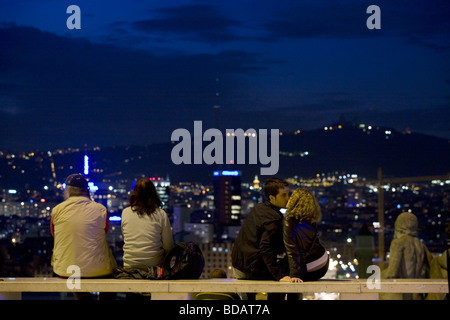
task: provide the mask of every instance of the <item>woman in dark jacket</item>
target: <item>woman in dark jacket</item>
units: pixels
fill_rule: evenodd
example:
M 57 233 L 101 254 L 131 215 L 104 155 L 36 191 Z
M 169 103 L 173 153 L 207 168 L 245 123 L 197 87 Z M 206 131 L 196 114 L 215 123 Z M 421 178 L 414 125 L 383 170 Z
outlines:
M 291 278 L 306 281 L 314 281 L 318 280 L 324 276 L 328 269 L 329 259 L 328 254 L 324 247 L 320 244 L 316 223 L 321 220 L 321 213 L 320 208 L 313 194 L 309 191 L 305 189 L 298 189 L 293 192 L 287 205 L 287 209 L 285 217 L 285 223 L 283 232 L 285 245 L 288 258 Z

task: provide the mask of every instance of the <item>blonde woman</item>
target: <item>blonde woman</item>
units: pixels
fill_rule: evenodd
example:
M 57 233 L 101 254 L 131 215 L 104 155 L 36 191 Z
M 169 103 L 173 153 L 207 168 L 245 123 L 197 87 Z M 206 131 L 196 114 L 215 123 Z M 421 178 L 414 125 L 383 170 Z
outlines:
M 297 189 L 292 194 L 287 205 L 287 210 L 285 216 L 285 223 L 283 233 L 285 245 L 289 263 L 291 282 L 316 281 L 323 277 L 326 273 L 328 269 L 329 259 L 328 254 L 324 247 L 320 244 L 316 223 L 321 220 L 321 213 L 320 208 L 313 194 L 309 191 L 305 189 Z

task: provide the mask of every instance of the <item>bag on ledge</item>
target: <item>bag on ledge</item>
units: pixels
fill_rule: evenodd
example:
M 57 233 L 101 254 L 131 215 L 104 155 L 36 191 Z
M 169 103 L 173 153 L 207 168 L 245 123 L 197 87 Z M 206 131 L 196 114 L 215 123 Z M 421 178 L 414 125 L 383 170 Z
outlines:
M 203 255 L 198 245 L 193 242 L 180 242 L 174 246 L 174 247 L 167 255 L 164 262 L 164 268 L 168 275 L 168 279 L 199 279 L 203 271 L 205 262 Z
M 199 279 L 204 269 L 204 257 L 198 245 L 193 242 L 180 242 L 171 249 L 165 258 L 163 268 L 159 267 L 142 267 L 138 268 L 126 267 L 120 267 L 113 270 L 113 277 L 117 279 L 146 279 L 150 280 L 189 279 Z

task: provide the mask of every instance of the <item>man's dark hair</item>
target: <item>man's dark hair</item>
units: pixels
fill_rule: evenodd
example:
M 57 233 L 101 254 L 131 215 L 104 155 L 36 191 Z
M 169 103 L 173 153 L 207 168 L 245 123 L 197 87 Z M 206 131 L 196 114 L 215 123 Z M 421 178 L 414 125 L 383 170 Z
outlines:
M 69 197 L 73 197 L 82 196 L 90 198 L 89 190 L 84 188 L 81 188 L 69 185 L 69 186 L 66 187 L 66 196 Z
M 266 202 L 270 200 L 269 196 L 271 195 L 275 197 L 278 194 L 279 190 L 289 186 L 289 184 L 285 181 L 281 179 L 277 178 L 270 178 L 265 182 L 264 187 L 264 195 L 266 199 Z

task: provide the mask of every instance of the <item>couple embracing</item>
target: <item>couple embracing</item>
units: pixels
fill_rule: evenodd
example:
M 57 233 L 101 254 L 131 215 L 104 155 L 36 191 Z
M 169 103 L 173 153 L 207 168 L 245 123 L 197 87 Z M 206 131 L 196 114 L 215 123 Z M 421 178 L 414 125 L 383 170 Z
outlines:
M 257 204 L 249 213 L 241 228 L 232 250 L 232 260 L 236 279 L 271 280 L 294 282 L 314 281 L 323 277 L 327 273 L 329 260 L 327 251 L 320 243 L 316 224 L 321 218 L 320 208 L 313 194 L 305 189 L 296 189 L 289 198 L 289 186 L 286 181 L 276 178 L 269 178 L 264 185 L 264 194 L 266 202 Z M 283 207 L 287 209 L 284 217 L 282 211 Z

